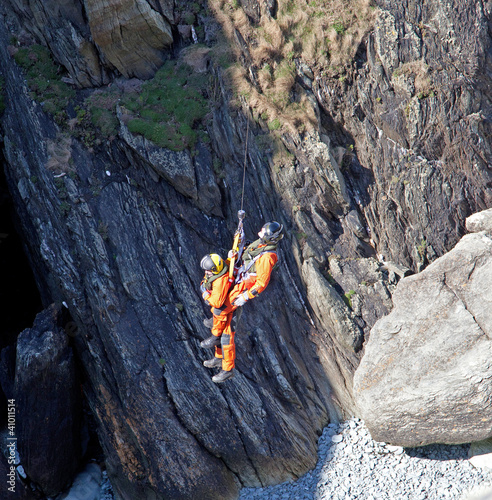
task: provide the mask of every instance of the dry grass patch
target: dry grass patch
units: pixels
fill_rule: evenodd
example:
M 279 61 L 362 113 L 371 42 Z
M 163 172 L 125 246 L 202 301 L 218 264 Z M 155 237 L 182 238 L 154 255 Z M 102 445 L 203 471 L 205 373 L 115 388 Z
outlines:
M 270 120 L 279 119 L 282 124 L 296 128 L 300 122 L 306 127 L 315 126 L 315 115 L 310 102 L 302 97 L 304 91 L 295 84 L 296 60 L 306 62 L 318 74 L 325 72 L 336 74 L 342 67 L 351 63 L 362 39 L 373 25 L 374 9 L 370 0 L 278 0 L 277 16 L 273 18 L 266 10 L 264 3 L 260 3 L 261 15 L 259 24 L 253 24 L 238 1 L 210 0 L 210 6 L 230 43 L 239 67 L 235 65 L 228 70 L 231 85 L 237 96 L 242 96 L 259 115 L 267 114 Z M 295 101 L 291 100 L 294 93 L 297 97 Z
M 47 147 L 48 159 L 46 163 L 46 168 L 51 171 L 56 175 L 59 175 L 63 173 L 68 173 L 74 170 L 71 158 L 72 137 L 67 134 L 61 133 L 59 132 L 54 140 L 47 139 Z
M 415 93 L 420 96 L 427 96 L 434 92 L 434 88 L 432 84 L 428 65 L 422 60 L 418 60 L 412 61 L 403 64 L 393 72 L 392 77 L 396 79 L 402 78 L 408 78 L 413 82 L 415 89 Z

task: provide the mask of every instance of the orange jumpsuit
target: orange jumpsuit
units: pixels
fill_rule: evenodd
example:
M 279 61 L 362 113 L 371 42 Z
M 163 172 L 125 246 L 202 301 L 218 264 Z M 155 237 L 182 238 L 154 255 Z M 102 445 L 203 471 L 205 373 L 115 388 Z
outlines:
M 229 280 L 229 274 L 227 271 L 224 275 L 218 278 L 213 281 L 211 290 L 203 293 L 202 296 L 206 304 L 211 306 L 211 310 L 213 315 L 213 321 L 212 334 L 216 336 L 220 336 L 222 332 L 217 325 L 220 321 L 213 311 L 223 306 L 227 298 L 231 286 L 231 282 Z M 216 357 L 222 358 L 222 352 L 220 348 L 216 346 L 215 351 Z
M 222 365 L 222 369 L 226 371 L 232 370 L 235 365 L 235 345 L 234 340 L 235 332 L 234 311 L 239 307 L 233 305 L 234 300 L 241 294 L 246 291 L 250 300 L 264 291 L 270 281 L 271 273 L 278 259 L 276 252 L 266 252 L 259 257 L 255 262 L 252 272 L 247 273 L 232 289 L 220 310 L 213 311 L 214 317 L 214 321 L 215 335 L 221 335 Z M 257 248 L 260 248 L 268 245 L 261 245 Z

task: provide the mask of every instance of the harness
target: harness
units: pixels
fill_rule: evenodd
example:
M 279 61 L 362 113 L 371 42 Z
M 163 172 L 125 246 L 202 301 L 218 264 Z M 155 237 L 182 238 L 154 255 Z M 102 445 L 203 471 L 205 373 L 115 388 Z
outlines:
M 255 274 L 256 272 L 255 262 L 265 253 L 275 253 L 276 255 L 277 244 L 271 244 L 259 247 L 262 243 L 260 238 L 248 246 L 245 250 L 243 256 L 243 265 L 238 270 L 235 282 L 238 283 L 247 279 L 251 274 Z
M 212 288 L 212 283 L 216 280 L 221 277 L 228 272 L 229 269 L 227 264 L 224 263 L 224 266 L 220 273 L 219 273 L 215 275 L 207 276 L 206 274 L 202 281 L 202 283 L 204 286 L 206 290 L 210 291 Z

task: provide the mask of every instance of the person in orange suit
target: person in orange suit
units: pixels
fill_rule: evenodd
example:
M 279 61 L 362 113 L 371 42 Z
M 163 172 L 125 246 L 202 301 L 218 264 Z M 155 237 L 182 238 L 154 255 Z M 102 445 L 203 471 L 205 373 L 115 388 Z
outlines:
M 220 337 L 222 333 L 220 320 L 213 312 L 222 307 L 227 297 L 232 284 L 229 278 L 229 265 L 217 254 L 207 254 L 202 259 L 200 265 L 205 274 L 200 285 L 202 296 L 206 304 L 210 306 L 213 315 L 211 325 L 208 319 L 204 321 L 205 326 L 211 327 L 212 336 L 201 342 L 201 346 L 206 348 L 215 347 L 215 358 L 204 361 L 204 366 L 209 368 L 220 367 L 222 363 L 222 351 L 220 346 L 221 341 Z
M 221 366 L 221 371 L 211 379 L 216 383 L 220 383 L 234 376 L 235 360 L 236 356 L 234 339 L 235 333 L 235 310 L 262 293 L 269 283 L 272 271 L 279 259 L 276 252 L 278 243 L 282 238 L 283 226 L 277 222 L 273 221 L 264 225 L 258 234 L 259 239 L 247 246 L 242 255 L 242 264 L 238 270 L 234 286 L 227 297 L 222 307 L 213 309 L 214 319 L 214 335 L 221 337 L 221 351 L 222 355 Z M 208 341 L 202 341 L 202 347 L 211 347 L 210 343 L 203 345 Z M 213 360 L 209 360 L 206 364 L 211 365 Z M 219 366 L 217 362 L 212 366 Z

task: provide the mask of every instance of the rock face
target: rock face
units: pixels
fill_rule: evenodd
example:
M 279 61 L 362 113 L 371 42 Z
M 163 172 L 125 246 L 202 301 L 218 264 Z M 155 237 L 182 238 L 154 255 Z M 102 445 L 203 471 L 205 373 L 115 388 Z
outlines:
M 56 303 L 66 302 L 75 325 L 70 331 L 85 377 L 84 391 L 99 425 L 98 431 L 111 481 L 121 498 L 235 498 L 240 485 L 264 485 L 299 476 L 315 464 L 318 433 L 327 422 L 339 415 L 327 376 L 317 358 L 311 337 L 314 331 L 329 343 L 329 333 L 312 325 L 300 291 L 302 284 L 291 248 L 300 245 L 292 234 L 283 240 L 282 265 L 265 293 L 244 312 L 237 335 L 237 376 L 221 387 L 211 383 L 212 372 L 201 365 L 211 355 L 198 345 L 208 334 L 201 321 L 209 312 L 202 302 L 197 286 L 202 276 L 198 265 L 203 254 L 216 250 L 226 252 L 236 225 L 239 202 L 227 192 L 226 219 L 205 214 L 199 207 L 200 195 L 180 183 L 174 187 L 137 155 L 130 154 L 123 137 L 93 155 L 75 139 L 70 144 L 70 169 L 57 179 L 48 167 L 47 141 L 58 141 L 59 133 L 55 124 L 29 96 L 19 70 L 13 66 L 4 50 L 0 56 L 10 108 L 4 113 L 4 152 L 8 163 L 7 178 L 21 218 L 40 289 Z M 260 154 L 252 149 L 252 163 L 246 185 L 245 211 L 257 215 L 246 221 L 246 233 L 253 235 L 266 220 L 277 218 L 288 225 Z M 220 151 L 228 185 L 235 189 L 241 185 L 242 143 L 245 121 L 228 115 L 226 102 L 215 108 L 211 131 L 213 151 Z M 195 159 L 193 167 L 203 169 L 197 180 L 213 175 L 211 163 Z M 350 391 L 340 391 L 350 402 Z
M 60 2 L 56 0 L 26 2 L 19 0 L 7 0 L 3 6 L 10 22 L 17 24 L 22 27 L 21 36 L 24 40 L 29 37 L 34 41 L 47 45 L 61 64 L 66 67 L 72 79 L 81 87 L 87 87 L 101 85 L 110 81 L 109 75 L 112 71 L 101 62 L 101 53 L 91 38 L 90 30 L 87 24 L 85 11 L 83 3 L 79 0 L 72 2 Z
M 373 242 L 385 260 L 398 262 L 416 270 L 453 247 L 464 233 L 464 219 L 471 214 L 488 208 L 492 205 L 490 127 L 491 94 L 490 90 L 491 40 L 489 33 L 490 4 L 479 1 L 457 0 L 452 2 L 436 1 L 431 3 L 415 0 L 400 2 L 380 0 L 374 29 L 360 48 L 354 66 L 343 83 L 319 77 L 313 84 L 313 92 L 320 97 L 321 123 L 328 129 L 335 129 L 346 143 L 355 142 L 356 159 L 369 170 L 356 172 L 350 164 L 345 177 L 357 193 L 364 193 L 364 179 L 371 202 L 366 204 L 363 197 L 361 204 Z
M 212 159 L 210 152 L 203 144 L 198 144 L 194 159 L 188 150 L 180 151 L 174 151 L 156 146 L 144 136 L 133 136 L 120 118 L 120 137 L 124 140 L 124 144 L 130 154 L 137 156 L 138 161 L 147 163 L 151 168 L 148 173 L 157 181 L 159 176 L 164 179 L 179 192 L 192 200 L 208 215 L 222 216 L 221 203 L 221 193 L 217 184 L 210 166 Z M 120 109 L 117 117 L 121 116 Z
M 164 61 L 163 49 L 169 47 L 173 41 L 170 25 L 168 19 L 172 19 L 172 2 L 162 2 L 166 8 L 165 12 L 157 10 L 155 3 L 147 0 L 114 0 L 102 2 L 98 0 L 84 0 L 86 14 L 88 19 L 92 37 L 107 59 L 123 76 L 130 77 L 147 78 L 151 77 Z
M 32 328 L 25 330 L 18 336 L 15 371 L 14 397 L 16 404 L 16 432 L 18 450 L 22 464 L 30 479 L 36 483 L 47 496 L 55 495 L 70 485 L 81 456 L 81 398 L 79 382 L 76 376 L 75 361 L 69 342 L 69 337 L 59 324 L 61 318 L 56 308 L 52 306 L 38 315 Z
M 492 233 L 480 232 L 464 236 L 454 249 L 434 262 L 420 274 L 402 279 L 393 296 L 394 308 L 391 314 L 379 320 L 373 328 L 362 359 L 354 377 L 355 398 L 360 412 L 374 439 L 404 446 L 415 446 L 433 443 L 463 443 L 482 440 L 491 436 L 492 344 Z M 489 211 L 481 217 L 487 216 L 489 225 L 492 218 Z
M 484 231 L 488 233 L 492 233 L 492 208 L 472 215 L 466 219 L 466 227 L 469 232 L 477 232 Z
M 164 61 L 165 51 L 173 42 L 170 24 L 174 18 L 172 2 L 165 0 L 114 0 L 110 1 L 90 0 L 76 0 L 71 2 L 54 0 L 27 2 L 20 0 L 6 0 L 4 8 L 10 20 L 22 28 L 24 37 L 31 36 L 35 40 L 48 46 L 56 58 L 68 71 L 74 82 L 81 87 L 89 87 L 110 83 L 110 77 L 116 70 L 123 75 L 129 77 L 150 78 Z
M 65 141 L 59 127 L 31 98 L 24 79 L 5 49 L 9 38 L 2 25 L 0 59 L 7 106 L 3 119 L 6 174 L 40 290 L 47 304 L 66 302 L 74 321 L 73 346 L 85 373 L 84 391 L 98 422 L 100 439 L 114 486 L 123 499 L 234 498 L 242 485 L 265 485 L 296 477 L 315 464 L 317 434 L 328 421 L 356 411 L 352 380 L 372 325 L 392 309 L 391 292 L 401 276 L 420 269 L 452 247 L 463 233 L 465 215 L 491 205 L 490 129 L 490 39 L 487 35 L 489 7 L 477 1 L 434 2 L 431 6 L 414 1 L 380 2 L 375 28 L 367 35 L 344 78 L 295 62 L 318 124 L 308 133 L 269 135 L 268 126 L 248 110 L 231 106 L 220 68 L 211 70 L 207 50 L 192 67 L 214 83 L 207 125 L 193 152 L 171 153 L 129 133 L 121 119 L 118 135 L 90 152 L 76 137 Z M 149 77 L 164 59 L 171 35 L 190 31 L 173 25 L 173 3 L 153 0 L 97 2 L 26 2 L 7 0 L 8 21 L 25 27 L 24 34 L 48 46 L 79 88 L 109 83 L 117 75 Z M 207 311 L 198 292 L 200 258 L 209 251 L 228 252 L 243 194 L 247 234 L 250 239 L 267 220 L 278 220 L 287 228 L 280 252 L 280 265 L 266 292 L 246 306 L 237 333 L 237 375 L 224 386 L 214 386 L 201 362 L 209 356 L 198 344 L 208 333 L 201 322 Z M 254 21 L 277 12 L 277 2 L 240 2 Z M 50 169 L 50 147 L 60 142 L 67 154 L 56 172 Z M 201 20 L 197 18 L 208 44 L 218 25 Z M 243 191 L 242 176 L 247 139 L 247 168 Z M 246 53 L 247 40 L 236 37 Z
M 38 496 L 33 494 L 25 484 L 13 476 L 12 484 L 5 482 L 5 491 L 10 491 L 8 496 L 14 500 L 39 500 Z M 0 458 L 0 474 L 10 482 L 9 474 L 11 473 L 10 464 L 9 465 L 7 459 L 3 454 Z M 10 490 L 7 490 L 7 488 L 14 488 Z

